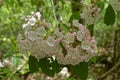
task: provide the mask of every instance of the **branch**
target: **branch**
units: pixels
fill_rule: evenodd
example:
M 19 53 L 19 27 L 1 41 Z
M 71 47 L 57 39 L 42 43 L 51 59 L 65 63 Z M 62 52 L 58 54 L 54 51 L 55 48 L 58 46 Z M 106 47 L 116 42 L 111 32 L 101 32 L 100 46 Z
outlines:
M 52 8 L 53 12 L 53 15 L 56 21 L 57 21 L 55 10 L 55 8 L 53 0 L 51 0 L 52 7 L 53 9 Z
M 118 62 L 117 62 L 115 66 L 113 66 L 110 70 L 106 72 L 102 75 L 101 76 L 100 78 L 99 76 L 100 79 L 105 77 L 107 75 L 113 71 L 120 65 L 120 61 Z

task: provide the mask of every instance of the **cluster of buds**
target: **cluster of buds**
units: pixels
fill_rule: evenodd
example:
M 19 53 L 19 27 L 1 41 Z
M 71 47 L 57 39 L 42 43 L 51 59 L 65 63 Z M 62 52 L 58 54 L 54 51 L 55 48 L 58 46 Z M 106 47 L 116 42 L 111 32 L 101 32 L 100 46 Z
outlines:
M 40 12 L 35 12 L 37 13 L 31 12 L 31 15 L 27 16 L 25 19 L 26 23 L 24 25 L 23 23 L 23 27 L 22 25 L 23 29 L 27 27 L 34 26 L 37 21 L 40 20 L 41 16 Z
M 78 20 L 73 20 L 71 27 L 69 25 L 69 31 L 65 33 L 63 29 L 62 31 L 60 27 L 55 27 L 57 28 L 53 30 L 53 28 L 46 24 L 50 24 L 44 21 L 44 20 L 40 20 L 39 24 L 37 23 L 36 23 L 32 26 L 30 26 L 24 27 L 24 35 L 20 34 L 18 36 L 18 43 L 19 49 L 22 53 L 29 52 L 38 59 L 41 59 L 47 57 L 51 57 L 55 56 L 55 57 L 59 64 L 63 64 L 66 65 L 70 64 L 75 65 L 83 61 L 89 61 L 90 58 L 95 55 L 96 51 L 96 42 L 94 38 L 95 37 L 91 37 L 89 30 L 84 26 L 77 21 Z M 28 20 L 27 24 L 29 22 Z M 42 25 L 45 24 L 47 25 Z M 35 16 L 34 18 L 36 18 Z
M 114 9 L 115 10 L 119 11 L 120 9 L 120 0 L 110 0 L 110 3 Z
M 101 10 L 101 9 L 97 7 L 99 6 L 96 6 L 93 4 L 89 4 L 87 8 L 86 6 L 83 10 L 82 14 L 80 14 L 81 18 L 85 20 L 85 23 L 89 25 L 93 24 L 99 20 L 100 18 L 100 14 L 99 14 Z

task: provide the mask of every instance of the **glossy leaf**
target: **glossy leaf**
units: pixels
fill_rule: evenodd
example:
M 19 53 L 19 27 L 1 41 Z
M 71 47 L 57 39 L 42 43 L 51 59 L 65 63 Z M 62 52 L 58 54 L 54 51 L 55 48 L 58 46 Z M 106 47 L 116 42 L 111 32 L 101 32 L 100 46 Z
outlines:
M 29 56 L 29 61 L 28 61 L 30 73 L 31 72 L 33 73 L 39 70 L 38 61 L 34 56 Z
M 86 80 L 88 75 L 88 63 L 86 62 L 83 62 L 79 63 L 79 64 L 72 67 L 73 70 L 75 74 L 79 77 L 80 77 L 81 80 Z
M 55 62 L 54 60 L 52 66 L 54 71 L 56 72 L 54 73 L 58 73 L 62 70 L 63 66 L 64 65 L 58 64 L 57 60 L 55 60 Z
M 104 22 L 107 26 L 112 25 L 115 23 L 115 19 L 116 17 L 115 12 L 112 7 L 113 6 L 109 5 L 106 10 L 104 18 Z
M 53 77 L 55 73 L 57 73 L 61 71 L 61 67 L 60 66 L 56 61 L 57 60 L 53 60 L 52 58 L 44 58 L 39 60 L 39 65 L 42 71 L 43 72 L 47 75 L 51 77 Z

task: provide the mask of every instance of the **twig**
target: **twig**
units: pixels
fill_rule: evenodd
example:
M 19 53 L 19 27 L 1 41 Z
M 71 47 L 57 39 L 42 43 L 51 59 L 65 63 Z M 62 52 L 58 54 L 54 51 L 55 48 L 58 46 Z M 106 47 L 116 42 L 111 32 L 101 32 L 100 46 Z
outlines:
M 27 63 L 26 61 L 25 63 L 19 66 L 16 71 L 13 72 L 12 75 L 16 74 L 16 72 L 22 69 Z
M 53 12 L 53 15 L 56 21 L 57 21 L 55 10 L 55 8 L 53 0 L 51 0 L 52 7 L 53 9 L 52 8 Z
M 103 78 L 114 70 L 120 65 L 120 60 L 117 64 L 116 62 L 116 65 L 111 68 L 110 70 L 106 72 L 102 75 L 101 76 L 100 78 L 99 76 L 100 79 Z

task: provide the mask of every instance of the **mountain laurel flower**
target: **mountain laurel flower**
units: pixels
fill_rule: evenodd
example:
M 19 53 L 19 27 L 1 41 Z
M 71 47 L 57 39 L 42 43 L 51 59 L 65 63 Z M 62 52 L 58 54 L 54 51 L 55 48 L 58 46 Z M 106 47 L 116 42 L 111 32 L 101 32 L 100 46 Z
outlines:
M 35 31 L 32 31 L 28 32 L 27 38 L 32 41 L 36 40 L 38 37 L 37 33 Z
M 55 46 L 55 41 L 54 37 L 50 36 L 47 38 L 47 44 L 52 47 Z
M 27 27 L 28 24 L 23 24 L 22 27 L 23 29 Z
M 22 27 L 23 27 L 24 31 L 23 35 L 21 34 L 18 35 L 18 43 L 19 51 L 21 51 L 23 53 L 30 52 L 31 55 L 36 57 L 37 59 L 41 59 L 43 58 L 55 56 L 55 58 L 58 62 L 59 64 L 68 65 L 68 64 L 75 65 L 80 63 L 81 62 L 85 61 L 87 62 L 93 56 L 95 56 L 97 48 L 96 45 L 96 41 L 94 37 L 91 37 L 90 33 L 86 26 L 80 24 L 78 20 L 73 20 L 72 24 L 68 26 L 66 25 L 68 28 L 72 29 L 72 27 L 75 27 L 79 29 L 72 30 L 69 32 L 64 33 L 63 29 L 59 27 L 56 27 L 56 29 L 52 29 L 52 27 L 48 28 L 49 26 L 45 24 L 49 24 L 47 22 L 41 19 L 40 24 L 36 22 L 40 20 L 38 18 L 41 18 L 41 16 L 40 12 L 37 12 L 32 14 L 27 17 L 27 23 L 25 20 L 25 22 Z M 88 13 L 87 9 L 85 12 L 86 13 Z M 85 18 L 84 14 L 83 13 L 83 18 Z M 95 8 L 93 11 L 96 10 Z M 36 18 L 35 16 L 37 16 L 38 17 Z M 90 18 L 89 16 L 86 17 Z
M 78 31 L 77 34 L 77 39 L 78 41 L 82 41 L 83 40 L 83 36 L 82 31 Z
M 72 23 L 75 27 L 79 27 L 80 24 L 78 20 L 73 20 Z
M 74 41 L 74 36 L 70 33 L 66 33 L 68 34 L 65 34 L 64 38 L 67 44 L 68 43 L 73 43 Z
M 36 21 L 37 21 L 35 17 L 30 17 L 28 21 L 28 24 L 32 25 L 31 26 L 35 25 Z
M 90 44 L 89 41 L 82 41 L 81 45 L 82 49 L 87 50 L 90 48 Z
M 117 10 L 118 12 L 120 9 L 120 1 L 118 0 L 110 0 L 110 4 L 112 5 L 113 9 Z
M 56 29 L 54 33 L 58 39 L 59 38 L 62 39 L 64 37 L 62 32 L 59 31 L 59 29 Z
M 23 40 L 19 40 L 18 44 L 19 50 L 20 52 L 24 53 L 28 51 L 29 51 L 32 46 L 31 42 L 27 39 Z
M 83 11 L 80 15 L 82 19 L 84 19 L 86 24 L 89 25 L 91 25 L 98 21 L 99 21 L 100 17 L 100 14 L 99 14 L 101 10 L 101 9 L 96 6 L 90 4 L 89 6 L 88 4 L 88 7 L 83 9 Z
M 40 12 L 36 12 L 35 15 L 37 16 L 38 20 L 40 20 L 41 16 Z
M 43 27 L 38 27 L 40 28 L 36 28 L 36 30 L 37 34 L 41 36 L 45 36 L 46 32 L 45 28 Z

